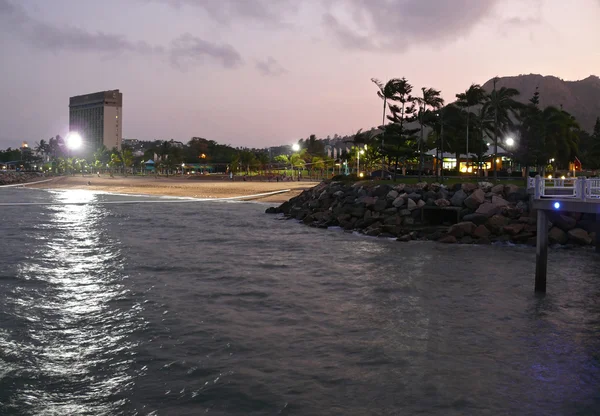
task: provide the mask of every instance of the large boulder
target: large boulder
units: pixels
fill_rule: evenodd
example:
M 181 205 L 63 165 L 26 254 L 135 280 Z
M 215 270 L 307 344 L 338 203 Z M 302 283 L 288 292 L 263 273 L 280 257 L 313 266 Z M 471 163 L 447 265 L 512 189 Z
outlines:
M 479 188 L 483 190 L 483 191 L 487 193 L 488 192 L 492 189 L 494 185 L 492 183 L 485 181 L 478 183 Z
M 414 200 L 409 198 L 407 201 L 407 209 L 411 211 L 417 208 L 417 204 Z
M 487 221 L 486 225 L 488 229 L 497 234 L 501 233 L 504 226 L 508 225 L 509 221 L 509 219 L 503 216 L 499 215 L 494 215 Z
M 399 194 L 397 190 L 392 189 L 392 190 L 388 192 L 387 197 L 388 200 L 392 200 L 392 201 L 396 199 L 397 198 Z
M 463 190 L 459 190 L 455 192 L 450 201 L 452 205 L 458 207 L 462 207 L 464 202 L 467 197 L 467 195 Z
M 577 221 L 573 218 L 569 216 L 565 215 L 559 215 L 555 218 L 553 218 L 553 223 L 558 227 L 564 231 L 567 232 L 575 228 L 577 223 Z
M 419 182 L 413 187 L 418 190 L 427 190 L 428 188 L 428 183 L 426 182 Z
M 486 223 L 488 219 L 488 216 L 480 214 L 468 214 L 470 215 L 465 215 L 463 218 L 464 221 L 469 221 L 474 223 L 477 225 L 481 225 Z
M 436 200 L 435 200 L 434 204 L 439 207 L 446 207 L 450 205 L 450 201 L 449 201 L 446 199 L 438 199 Z
M 524 227 L 524 225 L 519 223 L 514 223 L 516 224 L 510 224 L 503 227 L 502 226 L 502 231 L 507 234 L 513 236 L 515 236 L 523 231 Z
M 502 194 L 504 191 L 504 185 L 502 184 L 498 184 L 500 185 L 496 185 L 491 188 L 491 192 L 495 194 Z
M 475 229 L 472 234 L 472 236 L 478 239 L 484 238 L 488 238 L 489 237 L 491 233 L 488 228 L 484 225 L 480 225 L 475 228 Z
M 592 243 L 592 239 L 589 235 L 585 230 L 578 228 L 577 228 L 570 230 L 568 233 L 569 240 L 572 241 L 577 244 L 584 245 L 589 245 Z
M 485 202 L 479 206 L 475 213 L 478 214 L 484 215 L 488 217 L 492 216 L 498 212 L 498 207 L 494 206 L 491 202 Z
M 405 216 L 409 216 L 411 215 L 411 211 L 407 209 L 400 209 L 398 213 L 398 215 L 405 217 Z
M 460 238 L 466 235 L 472 235 L 474 231 L 477 227 L 474 223 L 466 221 L 465 222 L 461 222 L 454 225 L 449 228 L 448 234 Z
M 367 208 L 372 208 L 375 204 L 378 199 L 375 197 L 366 196 L 363 200 L 364 203 Z
M 406 201 L 403 197 L 399 196 L 397 198 L 396 197 L 392 203 L 393 207 L 398 208 L 399 208 L 405 205 Z
M 550 243 L 553 244 L 566 244 L 568 241 L 568 236 L 566 232 L 557 227 L 553 227 L 549 230 L 548 234 L 548 238 Z
M 408 193 L 408 198 L 411 199 L 416 202 L 422 199 L 421 194 L 414 192 L 409 194 Z
M 394 189 L 395 190 L 399 193 L 404 192 L 405 188 L 406 188 L 406 184 L 399 184 L 395 186 Z
M 500 208 L 505 207 L 509 205 L 509 202 L 499 196 L 494 196 L 493 195 L 491 203 Z
M 437 240 L 437 241 L 441 243 L 452 244 L 454 244 L 458 242 L 457 238 L 451 235 L 447 235 Z
M 485 202 L 485 194 L 483 190 L 479 189 L 475 189 L 464 201 L 464 205 L 468 208 L 472 210 L 476 210 L 481 204 Z
M 474 183 L 467 182 L 462 184 L 461 188 L 463 191 L 468 193 L 473 191 L 478 188 L 478 185 Z
M 378 199 L 375 203 L 373 209 L 374 211 L 379 212 L 383 212 L 387 207 L 387 201 L 384 199 Z
M 388 185 L 379 185 L 372 188 L 371 192 L 371 196 L 375 196 L 381 198 L 385 198 L 391 189 Z

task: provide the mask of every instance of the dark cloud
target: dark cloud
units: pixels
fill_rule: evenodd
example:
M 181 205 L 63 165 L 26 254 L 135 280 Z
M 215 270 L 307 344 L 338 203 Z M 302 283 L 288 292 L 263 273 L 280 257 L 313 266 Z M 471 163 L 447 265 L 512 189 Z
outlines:
M 358 49 L 403 50 L 414 44 L 447 42 L 468 34 L 482 19 L 490 15 L 499 0 L 454 0 L 450 1 L 430 0 L 326 0 L 329 11 L 324 17 L 324 23 L 343 46 Z M 337 11 L 351 17 L 348 23 L 342 22 L 338 16 Z
M 132 42 L 123 36 L 114 34 L 108 34 L 101 32 L 91 33 L 76 27 L 57 27 L 29 16 L 24 9 L 15 3 L 5 0 L 0 0 L 0 23 L 13 34 L 24 40 L 32 46 L 44 51 L 59 52 L 96 52 L 114 55 L 128 52 L 151 56 L 168 56 L 172 64 L 178 68 L 183 69 L 192 64 L 202 63 L 207 59 L 215 60 L 228 68 L 234 67 L 241 63 L 241 58 L 238 52 L 230 45 L 218 45 L 193 36 L 189 34 L 185 34 L 174 40 L 168 48 L 158 45 L 151 45 L 143 41 Z
M 211 43 L 190 34 L 184 34 L 172 42 L 169 51 L 171 62 L 177 67 L 181 69 L 185 69 L 190 65 L 197 63 L 202 63 L 207 57 L 212 58 L 220 62 L 225 68 L 232 68 L 238 66 L 242 63 L 242 59 L 240 55 L 232 46 L 227 44 L 219 45 Z
M 260 73 L 264 76 L 279 76 L 284 74 L 288 72 L 285 68 L 280 65 L 273 57 L 269 57 L 263 61 L 259 61 L 256 63 L 256 67 Z

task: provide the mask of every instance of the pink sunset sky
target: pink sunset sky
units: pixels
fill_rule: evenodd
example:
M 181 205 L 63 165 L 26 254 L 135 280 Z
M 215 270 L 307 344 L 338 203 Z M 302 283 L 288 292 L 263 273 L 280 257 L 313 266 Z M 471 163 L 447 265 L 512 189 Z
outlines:
M 483 83 L 492 77 L 536 73 L 574 80 L 600 73 L 600 0 L 370 0 L 0 0 L 0 72 L 2 99 L 0 106 L 0 149 L 67 133 L 69 96 L 110 89 L 120 89 L 124 95 L 123 137 L 146 140 L 171 139 L 186 141 L 194 135 L 238 146 L 264 147 L 291 143 L 315 133 L 318 137 L 350 134 L 361 128 L 369 128 L 381 122 L 381 104 L 370 78 L 406 77 L 415 88 L 435 87 L 450 101 L 472 83 Z

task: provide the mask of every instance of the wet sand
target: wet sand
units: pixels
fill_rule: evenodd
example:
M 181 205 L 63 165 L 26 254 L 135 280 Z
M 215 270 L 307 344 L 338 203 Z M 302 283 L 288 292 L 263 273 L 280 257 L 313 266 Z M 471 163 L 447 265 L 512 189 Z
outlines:
M 265 202 L 281 203 L 299 194 L 304 190 L 315 186 L 317 182 L 266 182 L 244 181 L 240 178 L 235 181 L 231 181 L 227 178 L 219 177 L 204 179 L 173 177 L 157 177 L 152 176 L 138 177 L 127 177 L 117 176 L 111 179 L 108 175 L 96 176 L 89 175 L 85 176 L 70 176 L 58 177 L 49 182 L 28 186 L 32 188 L 45 189 L 84 189 L 127 194 L 207 198 L 222 198 L 252 195 L 290 189 L 289 192 L 263 197 L 250 198 L 250 199 Z

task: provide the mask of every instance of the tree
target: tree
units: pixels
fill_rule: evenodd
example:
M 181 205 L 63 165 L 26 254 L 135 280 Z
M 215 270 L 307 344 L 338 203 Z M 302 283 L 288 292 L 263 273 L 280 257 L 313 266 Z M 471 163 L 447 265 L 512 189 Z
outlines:
M 440 112 L 443 114 L 444 132 L 445 145 L 444 149 L 456 155 L 456 169 L 458 174 L 460 171 L 460 154 L 466 151 L 468 153 L 478 153 L 480 163 L 483 158 L 484 149 L 487 147 L 482 137 L 478 137 L 476 133 L 478 126 L 474 123 L 467 123 L 468 113 L 456 105 L 449 104 Z M 470 136 L 475 138 L 466 143 L 467 132 L 467 128 L 471 129 Z
M 398 168 L 400 160 L 404 164 L 415 155 L 415 151 L 417 146 L 417 139 L 415 135 L 418 129 L 414 129 L 406 128 L 406 124 L 414 119 L 414 115 L 416 110 L 416 100 L 411 94 L 413 87 L 403 77 L 401 85 L 398 86 L 397 95 L 400 105 L 390 105 L 389 108 L 392 114 L 387 118 L 393 123 L 384 126 L 384 131 L 382 139 L 382 152 L 389 158 L 394 161 L 395 168 L 393 178 L 395 182 L 397 178 Z
M 43 139 L 38 143 L 36 144 L 35 151 L 39 154 L 43 156 L 45 156 L 49 154 L 50 148 L 49 144 L 44 140 Z
M 386 110 L 388 105 L 388 101 L 401 101 L 402 98 L 407 85 L 409 85 L 405 78 L 400 79 L 396 78 L 391 79 L 384 84 L 379 80 L 372 77 L 371 81 L 376 84 L 378 88 L 377 95 L 383 100 L 383 104 L 382 127 L 384 127 L 386 123 Z M 382 172 L 384 169 L 384 162 L 382 159 Z M 383 138 L 381 145 L 383 147 L 385 143 Z
M 244 165 L 245 165 L 247 174 L 251 173 L 250 172 L 250 167 L 255 163 L 256 157 L 253 153 L 248 150 L 242 150 L 240 153 L 240 160 L 243 166 Z
M 422 92 L 422 96 L 416 98 L 417 102 L 419 105 L 419 114 L 418 118 L 420 126 L 419 157 L 420 155 L 419 172 L 419 180 L 421 180 L 422 174 L 424 167 L 424 149 L 425 145 L 424 140 L 424 131 L 425 123 L 424 118 L 426 111 L 430 108 L 438 111 L 444 104 L 444 100 L 440 97 L 441 92 L 432 88 L 427 88 L 423 87 L 421 90 Z
M 475 106 L 481 106 L 486 100 L 486 94 L 480 84 L 473 84 L 463 93 L 456 94 L 457 101 L 456 104 L 458 107 L 466 109 L 466 131 L 467 167 L 468 169 L 469 153 L 469 136 L 470 126 L 471 108 Z
M 318 156 L 313 156 L 311 162 L 311 178 L 312 176 L 312 172 L 316 170 L 317 171 L 321 173 L 321 176 L 323 176 L 323 170 L 325 169 L 325 165 L 324 160 L 322 157 Z
M 600 117 L 598 117 L 595 124 L 594 129 L 592 134 L 588 134 L 584 131 L 580 131 L 580 151 L 582 155 L 582 161 L 586 167 L 588 167 L 594 170 L 600 169 Z
M 317 140 L 315 135 L 313 133 L 307 140 L 303 141 L 302 147 L 306 149 L 308 154 L 312 156 L 323 156 L 325 153 L 325 145 L 321 140 Z
M 74 158 L 73 161 L 74 167 L 80 168 L 79 169 L 80 171 L 82 176 L 84 176 L 85 169 L 87 165 L 87 163 L 86 159 L 82 158 Z
M 111 177 L 113 174 L 113 172 L 115 168 L 121 166 L 122 162 L 122 161 L 119 154 L 115 152 L 111 153 L 110 158 L 108 164 L 111 169 Z
M 105 167 L 108 163 L 110 159 L 111 155 L 110 151 L 106 148 L 107 147 L 103 145 L 97 149 L 94 153 L 94 166 L 96 167 L 98 174 L 100 171 L 100 169 L 104 169 Z
M 121 153 L 121 159 L 124 169 L 124 174 L 126 177 L 127 173 L 127 169 L 131 167 L 134 163 L 134 159 L 132 151 L 129 149 L 123 149 Z
M 513 98 L 519 95 L 519 91 L 514 88 L 501 87 L 499 90 L 496 88 L 498 77 L 495 77 L 493 81 L 493 90 L 489 95 L 489 102 L 488 100 L 489 111 L 492 111 L 494 116 L 493 128 L 494 146 L 493 162 L 494 180 L 498 180 L 497 169 L 498 136 L 501 131 L 506 132 L 508 128 L 514 128 L 514 121 L 518 116 L 518 112 L 523 106 Z

